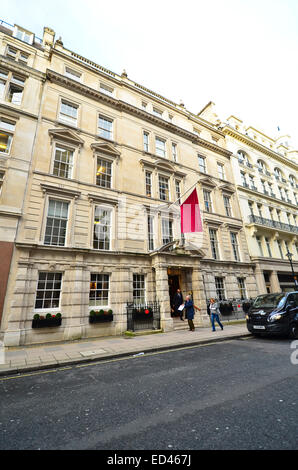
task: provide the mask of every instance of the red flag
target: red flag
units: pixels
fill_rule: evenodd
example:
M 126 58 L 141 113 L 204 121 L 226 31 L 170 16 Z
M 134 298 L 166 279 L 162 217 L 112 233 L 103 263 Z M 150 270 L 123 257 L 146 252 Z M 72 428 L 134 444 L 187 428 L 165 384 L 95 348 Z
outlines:
M 196 188 L 193 191 L 180 207 L 181 219 L 181 233 L 199 232 L 203 232 L 199 205 Z

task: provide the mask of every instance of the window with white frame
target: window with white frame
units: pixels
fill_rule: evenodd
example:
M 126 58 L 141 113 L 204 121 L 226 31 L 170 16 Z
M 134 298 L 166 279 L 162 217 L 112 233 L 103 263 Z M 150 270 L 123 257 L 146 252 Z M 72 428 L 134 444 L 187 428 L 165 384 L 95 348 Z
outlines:
M 173 222 L 171 219 L 167 218 L 162 218 L 162 241 L 163 245 L 173 241 Z
M 240 150 L 238 150 L 237 153 L 238 157 L 238 161 L 241 163 L 244 163 L 246 161 L 247 157 L 245 153 L 246 152 L 244 152 Z
M 50 198 L 48 205 L 48 210 L 46 222 L 46 226 L 44 240 L 44 245 L 65 246 L 66 240 L 66 236 L 68 216 L 68 211 L 69 203 L 67 202 Z
M 9 81 L 9 71 L 4 69 L 0 69 L 0 99 L 5 99 L 7 84 Z
M 113 140 L 113 120 L 103 116 L 99 116 L 98 119 L 98 135 L 103 138 L 110 140 Z
M 280 240 L 276 240 L 277 245 L 279 250 L 280 256 L 283 260 L 284 258 L 284 257 L 282 249 L 281 242 Z
M 219 301 L 227 299 L 226 298 L 226 294 L 225 289 L 224 278 L 222 277 L 215 277 L 215 284 L 216 292 L 216 296 Z
M 181 195 L 181 187 L 180 189 L 181 184 L 180 180 L 177 180 L 176 178 L 175 182 L 176 198 L 176 199 L 180 199 Z
M 247 298 L 246 288 L 245 283 L 245 279 L 243 277 L 239 277 L 237 278 L 239 293 L 240 291 L 240 299 L 243 300 Z
M 254 176 L 250 175 L 249 176 L 250 188 L 252 189 L 256 189 L 255 188 Z
M 219 259 L 219 249 L 218 245 L 217 230 L 215 229 L 211 229 L 210 227 L 209 232 L 209 234 L 211 250 L 212 258 L 215 259 Z
M 250 215 L 254 216 L 254 203 L 252 201 L 248 201 L 248 206 L 250 211 Z
M 200 172 L 205 173 L 206 173 L 206 158 L 200 155 L 198 155 L 198 159 L 199 167 Z
M 145 152 L 149 152 L 149 133 L 145 131 L 143 133 L 143 147 Z
M 152 173 L 148 171 L 146 171 L 145 174 L 145 180 L 146 192 L 146 196 L 151 197 L 152 195 Z
M 230 233 L 231 241 L 231 242 L 233 254 L 235 261 L 240 261 L 239 249 L 238 244 L 237 234 L 233 232 Z
M 157 108 L 155 107 L 153 107 L 153 114 L 158 117 L 162 118 L 163 114 L 163 112 Z
M 90 307 L 105 307 L 109 305 L 109 286 L 110 276 L 107 274 L 103 274 L 91 273 L 90 276 L 89 304 Z
M 204 206 L 206 211 L 210 213 L 212 212 L 212 206 L 211 191 L 204 189 L 203 190 Z
M 259 255 L 263 257 L 264 256 L 262 244 L 261 238 L 258 236 L 256 236 L 256 240 L 259 248 Z
M 29 57 L 29 54 L 26 53 L 9 45 L 7 47 L 6 53 L 6 57 L 7 57 L 20 63 L 23 65 L 27 65 Z
M 141 105 L 142 109 L 146 111 L 147 109 L 147 103 L 143 101 L 142 101 Z
M 15 122 L 8 120 L 4 118 L 0 118 L 0 152 L 5 154 L 9 154 L 10 152 L 12 142 L 15 129 Z
M 177 144 L 173 143 L 172 144 L 172 157 L 174 162 L 177 162 Z
M 169 201 L 170 197 L 169 196 L 169 178 L 159 175 L 159 198 L 164 201 Z
M 66 66 L 64 75 L 67 77 L 77 81 L 81 81 L 82 73 L 70 68 L 71 67 Z
M 103 83 L 100 83 L 100 92 L 101 92 L 110 96 L 113 96 L 114 90 L 113 88 Z
M 294 175 L 290 174 L 289 177 L 289 181 L 291 186 L 295 188 L 296 186 L 296 179 Z
M 226 216 L 230 217 L 232 216 L 231 203 L 231 198 L 229 196 L 225 195 L 224 194 L 223 198 L 225 210 Z
M 112 178 L 112 162 L 108 160 L 103 159 L 103 158 L 98 156 L 97 159 L 96 181 L 96 185 L 102 187 L 107 188 L 111 188 Z
M 111 250 L 111 233 L 112 213 L 112 209 L 99 206 L 95 206 L 94 217 L 93 243 L 93 248 L 99 250 Z
M 72 177 L 73 163 L 73 159 L 74 151 L 70 149 L 63 147 L 59 145 L 56 145 L 55 150 L 54 160 L 53 167 L 53 172 L 52 170 L 53 175 L 61 177 L 70 179 Z
M 6 52 L 6 56 L 14 60 L 16 60 L 17 56 L 18 50 L 13 47 L 9 45 L 8 44 Z
M 276 167 L 274 169 L 274 174 L 277 181 L 281 181 L 282 179 L 282 174 L 280 169 Z
M 68 102 L 64 100 L 61 100 L 59 119 L 63 121 L 76 127 L 77 126 L 78 114 L 78 105 Z
M 48 309 L 59 308 L 60 304 L 60 300 L 62 280 L 62 273 L 56 272 L 39 272 L 39 276 L 37 286 L 35 305 L 35 310 L 44 309 Z
M 225 172 L 224 165 L 220 163 L 217 163 L 217 167 L 218 173 L 219 178 L 224 180 L 225 178 Z
M 150 215 L 148 215 L 147 218 L 147 225 L 148 243 L 148 250 L 150 251 L 154 250 L 154 217 Z
M 32 44 L 33 42 L 33 33 L 30 32 L 23 29 L 16 25 L 13 34 L 13 36 L 20 40 L 29 44 Z
M 268 255 L 271 259 L 272 258 L 272 254 L 271 250 L 270 241 L 268 237 L 265 237 L 265 242 L 267 247 Z
M 155 151 L 156 155 L 160 156 L 164 158 L 166 157 L 166 141 L 158 137 L 156 137 L 155 140 Z
M 244 187 L 248 187 L 248 184 L 246 178 L 246 174 L 244 172 L 240 172 L 241 180 L 241 182 Z
M 141 274 L 133 274 L 133 299 L 134 303 L 140 304 L 144 304 L 146 299 L 145 290 L 145 275 Z
M 0 69 L 0 98 L 13 104 L 20 105 L 22 100 L 23 94 L 26 78 L 18 74 L 9 71 L 4 69 Z

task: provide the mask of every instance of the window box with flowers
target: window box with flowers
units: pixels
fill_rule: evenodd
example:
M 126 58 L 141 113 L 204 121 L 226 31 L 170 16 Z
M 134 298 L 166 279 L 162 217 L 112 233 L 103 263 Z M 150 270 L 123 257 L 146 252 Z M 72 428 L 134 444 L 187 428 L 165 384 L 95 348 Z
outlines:
M 35 314 L 32 321 L 32 328 L 54 327 L 56 327 L 60 326 L 62 322 L 62 318 L 61 313 L 54 314 L 48 313 L 45 315 Z
M 91 310 L 89 314 L 89 323 L 95 323 L 112 322 L 113 320 L 113 312 L 110 308 L 110 310 L 105 310 L 101 309 L 101 310 L 94 311 L 96 310 Z

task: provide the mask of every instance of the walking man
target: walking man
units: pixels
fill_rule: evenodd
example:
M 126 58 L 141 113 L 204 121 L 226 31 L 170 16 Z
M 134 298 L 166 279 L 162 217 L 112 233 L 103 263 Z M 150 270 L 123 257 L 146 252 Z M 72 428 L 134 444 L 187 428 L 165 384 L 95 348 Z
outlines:
M 215 324 L 215 319 L 221 328 L 221 330 L 223 330 L 223 326 L 219 319 L 220 311 L 218 303 L 215 302 L 215 299 L 211 298 L 210 301 L 210 312 L 212 328 L 212 331 L 216 331 Z
M 184 306 L 186 310 L 186 317 L 188 321 L 188 326 L 189 324 L 190 331 L 195 331 L 195 328 L 193 323 L 194 315 L 195 314 L 194 309 L 198 310 L 202 310 L 201 309 L 195 306 L 189 295 L 187 295 L 185 301 L 186 299 Z

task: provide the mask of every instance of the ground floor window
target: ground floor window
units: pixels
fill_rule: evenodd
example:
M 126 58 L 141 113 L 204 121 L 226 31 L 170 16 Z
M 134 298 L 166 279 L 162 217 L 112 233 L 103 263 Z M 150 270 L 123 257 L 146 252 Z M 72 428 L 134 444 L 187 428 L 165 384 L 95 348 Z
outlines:
M 90 280 L 89 302 L 89 306 L 96 307 L 107 306 L 109 303 L 109 274 L 95 274 L 91 273 Z
M 141 274 L 133 274 L 133 298 L 134 302 L 139 303 L 145 303 L 145 276 Z
M 238 284 L 238 288 L 240 293 L 240 297 L 242 300 L 246 298 L 247 297 L 246 293 L 245 280 L 244 278 L 237 278 Z
M 35 304 L 35 309 L 42 309 L 59 308 L 60 300 L 61 289 L 62 277 L 62 273 L 52 272 L 39 272 L 39 276 Z
M 218 300 L 225 300 L 226 298 L 225 287 L 224 282 L 224 278 L 220 277 L 215 277 L 216 296 Z

